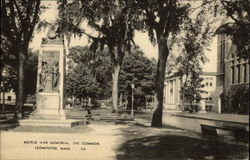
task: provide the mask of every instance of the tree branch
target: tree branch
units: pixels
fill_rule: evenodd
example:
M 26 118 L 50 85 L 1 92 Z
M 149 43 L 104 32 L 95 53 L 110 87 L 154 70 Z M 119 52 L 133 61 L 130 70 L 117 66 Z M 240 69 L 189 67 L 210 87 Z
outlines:
M 158 23 L 155 21 L 156 17 L 153 12 L 149 11 L 149 9 L 147 8 L 145 9 L 146 13 L 146 17 L 149 19 L 147 21 L 150 26 L 155 29 L 158 29 Z
M 25 24 L 25 21 L 23 15 L 22 17 L 22 13 L 16 1 L 17 0 L 13 0 L 15 8 L 16 8 L 18 15 L 19 19 L 20 17 L 21 24 L 24 24 Z M 19 26 L 22 28 L 21 30 L 23 31 L 23 27 L 22 25 Z
M 223 4 L 224 9 L 226 9 L 227 13 L 227 15 L 231 18 L 236 22 L 238 21 L 238 19 L 234 17 L 230 12 L 229 14 L 229 10 L 227 6 L 229 5 L 229 2 L 223 1 L 221 1 L 222 6 Z M 226 3 L 228 4 L 225 4 Z
M 10 18 L 11 16 L 10 22 L 12 23 L 13 29 L 16 33 L 19 37 L 20 35 L 20 34 L 18 30 L 16 25 L 17 25 L 15 21 L 15 12 L 13 6 L 13 1 L 11 0 L 9 5 L 10 11 Z M 19 38 L 18 36 L 16 40 L 20 40 L 20 36 Z
M 40 5 L 40 0 L 36 0 L 35 12 L 33 16 L 33 20 L 32 21 L 30 26 L 29 24 L 29 32 L 28 30 L 29 36 L 28 34 L 27 39 L 30 39 L 34 30 L 36 23 L 37 19 L 38 21 L 38 16 Z
M 206 0 L 208 1 L 203 1 L 201 5 L 197 7 L 193 8 L 192 7 L 189 11 L 189 15 L 193 14 L 193 12 L 194 12 L 198 9 L 204 6 L 213 2 L 214 1 L 216 0 L 210 0 L 212 1 Z
M 4 5 L 0 8 L 2 8 L 2 12 L 1 12 L 3 20 L 4 18 L 3 22 L 6 22 L 4 25 L 6 27 L 2 28 L 2 26 L 1 26 L 2 32 L 3 30 L 6 37 L 10 42 L 14 42 L 15 44 L 15 41 L 14 34 L 9 31 L 11 30 L 7 29 L 7 30 L 4 28 L 11 28 L 9 23 L 8 22 L 10 22 L 10 19 L 8 15 L 7 14 L 6 6 L 5 1 L 1 1 L 4 3 L 1 5 Z M 0 24 L 2 25 L 4 24 Z

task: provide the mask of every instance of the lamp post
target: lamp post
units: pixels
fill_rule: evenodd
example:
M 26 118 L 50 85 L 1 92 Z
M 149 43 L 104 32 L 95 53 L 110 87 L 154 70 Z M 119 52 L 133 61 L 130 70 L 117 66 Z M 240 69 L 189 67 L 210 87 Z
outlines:
M 3 87 L 3 93 L 2 108 L 2 119 L 3 119 L 7 118 L 5 116 L 5 78 L 7 75 L 7 73 L 5 69 L 3 69 L 2 73 Z
M 193 107 L 195 111 L 196 105 L 196 94 L 194 94 L 194 106 Z
M 182 90 L 182 104 L 183 106 L 181 107 L 185 108 L 185 87 L 183 83 L 181 84 Z
M 131 116 L 134 116 L 134 110 L 133 112 L 134 102 L 134 92 L 133 94 L 134 91 L 133 90 L 135 86 L 132 82 L 131 86 L 132 92 L 132 97 L 130 98 L 132 98 L 131 111 Z

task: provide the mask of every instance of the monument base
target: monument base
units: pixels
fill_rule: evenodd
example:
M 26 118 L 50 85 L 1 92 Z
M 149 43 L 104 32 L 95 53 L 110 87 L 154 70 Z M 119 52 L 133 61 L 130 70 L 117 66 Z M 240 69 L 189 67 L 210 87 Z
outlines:
M 70 120 L 72 119 L 64 120 L 46 120 L 42 119 L 44 120 L 34 119 L 27 119 L 23 120 L 19 120 L 19 125 L 22 126 L 39 126 L 39 127 L 43 126 L 50 127 L 73 127 L 79 125 L 83 125 L 81 124 L 85 125 L 86 121 L 87 120 Z
M 37 119 L 42 120 L 40 119 L 49 120 L 66 120 L 67 118 L 67 114 L 66 112 L 60 104 L 60 96 L 58 92 L 52 93 L 37 92 L 37 107 L 35 111 L 31 114 L 30 119 Z
M 75 120 L 69 119 L 68 120 L 69 116 L 66 111 L 60 103 L 60 96 L 58 92 L 52 93 L 37 92 L 37 107 L 35 111 L 29 116 L 29 119 L 21 120 L 19 120 L 19 125 L 22 126 L 44 126 L 63 127 L 72 127 L 77 125 L 84 124 L 86 120 Z
M 66 112 L 65 110 L 54 110 L 44 109 L 40 110 L 39 109 L 35 110 L 30 116 L 29 119 L 45 120 L 66 120 L 69 116 Z

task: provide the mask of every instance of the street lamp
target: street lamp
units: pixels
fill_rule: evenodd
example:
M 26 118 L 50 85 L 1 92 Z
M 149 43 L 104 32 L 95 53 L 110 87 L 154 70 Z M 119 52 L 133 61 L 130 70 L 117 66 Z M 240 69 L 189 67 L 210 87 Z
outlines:
M 182 82 L 181 86 L 182 88 L 182 104 L 184 108 L 185 105 L 185 86 Z
M 132 100 L 131 111 L 131 116 L 134 116 L 133 106 L 134 104 L 134 95 L 133 90 L 135 86 L 132 82 L 131 86 L 132 92 L 132 98 L 131 96 Z
M 3 93 L 2 108 L 2 119 L 6 118 L 5 115 L 5 78 L 7 75 L 7 73 L 5 69 L 3 69 L 2 73 L 3 87 Z

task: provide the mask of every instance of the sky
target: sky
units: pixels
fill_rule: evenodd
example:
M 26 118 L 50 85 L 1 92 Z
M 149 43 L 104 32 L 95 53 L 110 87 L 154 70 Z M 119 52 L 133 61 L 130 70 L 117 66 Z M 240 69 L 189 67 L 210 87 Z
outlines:
M 136 31 L 134 40 L 135 42 L 145 54 L 145 56 L 149 58 L 153 58 L 157 59 L 158 57 L 157 45 L 153 46 L 149 40 L 147 33 L 144 33 Z M 210 46 L 210 51 L 205 51 L 206 56 L 209 60 L 209 62 L 204 65 L 203 66 L 203 71 L 206 72 L 216 72 L 216 63 L 217 43 L 217 39 L 215 36 Z M 41 14 L 40 19 L 41 21 L 45 20 L 46 21 L 53 22 L 56 20 L 57 16 L 57 8 L 56 1 L 42 1 L 42 5 L 50 6 L 49 7 L 46 11 Z M 43 30 L 39 32 L 35 31 L 33 40 L 32 41 L 29 47 L 33 50 L 39 50 L 41 43 L 42 38 L 46 37 L 47 32 Z M 83 46 L 88 45 L 88 38 L 85 36 L 80 37 L 82 38 L 77 37 L 71 39 L 70 47 L 77 46 Z M 175 52 L 174 49 L 173 52 Z

